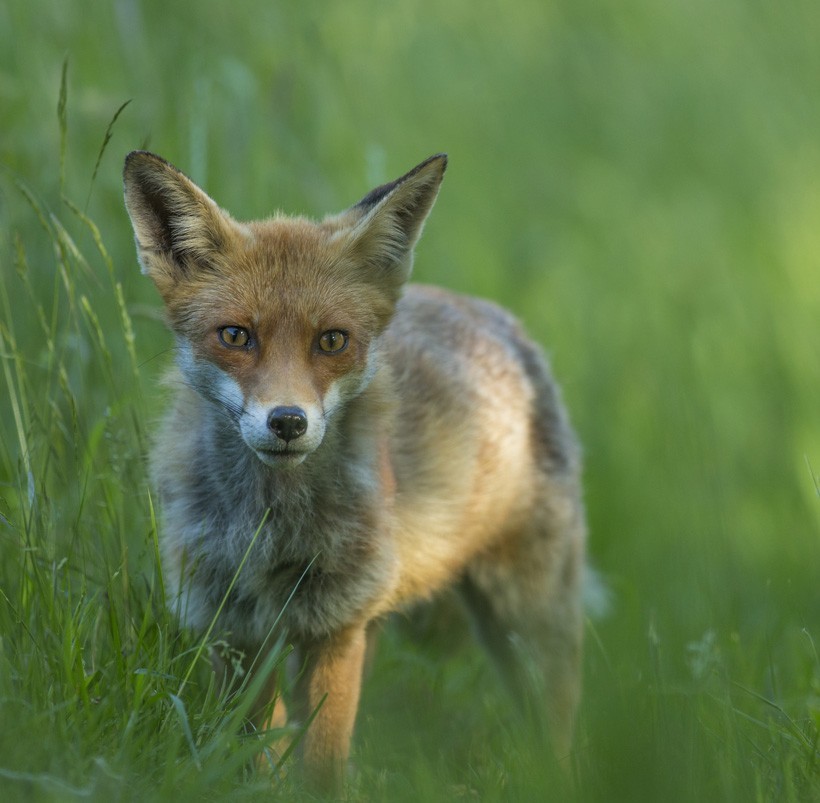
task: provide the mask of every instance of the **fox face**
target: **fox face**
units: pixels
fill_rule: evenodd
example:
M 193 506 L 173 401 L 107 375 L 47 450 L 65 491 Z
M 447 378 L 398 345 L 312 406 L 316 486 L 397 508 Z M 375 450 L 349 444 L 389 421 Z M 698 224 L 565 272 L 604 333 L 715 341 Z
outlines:
M 265 463 L 272 466 L 296 466 L 322 443 L 328 422 L 343 404 L 365 389 L 377 359 L 374 352 L 381 325 L 375 316 L 367 314 L 367 297 L 376 291 L 361 283 L 343 284 L 342 259 L 324 249 L 319 236 L 313 254 L 265 253 L 266 240 L 282 241 L 292 234 L 284 222 L 242 237 L 229 259 L 230 272 L 221 276 L 215 294 L 213 288 L 191 288 L 179 303 L 168 310 L 177 338 L 178 362 L 185 380 L 206 398 L 218 405 L 235 424 L 247 446 Z
M 331 419 L 368 386 L 380 361 L 379 340 L 411 269 L 413 248 L 435 199 L 446 165 L 446 156 L 433 156 L 393 183 L 377 188 L 346 212 L 315 222 L 303 218 L 281 217 L 250 223 L 237 222 L 189 179 L 158 156 L 135 151 L 127 157 L 124 177 L 126 204 L 133 224 L 141 268 L 152 278 L 164 300 L 168 322 L 177 340 L 177 361 L 185 381 L 222 411 L 239 432 L 244 442 L 263 463 L 273 467 L 296 467 L 321 446 Z

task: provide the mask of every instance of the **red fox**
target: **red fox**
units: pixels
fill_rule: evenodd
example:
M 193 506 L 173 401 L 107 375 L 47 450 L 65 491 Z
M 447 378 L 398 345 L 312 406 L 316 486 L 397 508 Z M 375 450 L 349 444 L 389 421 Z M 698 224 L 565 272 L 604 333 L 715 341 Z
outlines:
M 545 357 L 512 316 L 492 303 L 425 286 L 407 285 L 416 245 L 448 164 L 446 154 L 434 155 L 391 183 L 378 187 L 349 209 L 319 222 L 280 215 L 258 222 L 237 222 L 180 171 L 156 155 L 136 150 L 125 159 L 125 203 L 133 225 L 139 261 L 161 294 L 176 343 L 176 396 L 153 450 L 153 476 L 164 509 L 163 562 L 171 602 L 186 625 L 203 632 L 213 621 L 235 647 L 252 657 L 262 648 L 275 623 L 304 658 L 288 713 L 304 719 L 319 708 L 300 745 L 305 776 L 316 789 L 330 794 L 342 789 L 358 703 L 369 624 L 453 584 L 460 590 L 481 639 L 513 693 L 543 703 L 554 748 L 561 756 L 569 750 L 579 693 L 583 619 L 580 593 L 585 547 L 579 451 Z M 281 724 L 285 710 L 279 700 L 270 720 Z

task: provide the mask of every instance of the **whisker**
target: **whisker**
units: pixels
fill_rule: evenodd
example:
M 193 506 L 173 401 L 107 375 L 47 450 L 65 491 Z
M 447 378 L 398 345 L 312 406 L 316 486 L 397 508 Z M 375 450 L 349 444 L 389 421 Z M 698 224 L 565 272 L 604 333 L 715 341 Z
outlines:
M 238 425 L 239 420 L 245 411 L 243 405 L 240 405 L 229 399 L 214 392 L 212 388 L 200 387 L 189 380 L 183 375 L 181 378 L 182 383 L 196 392 L 208 401 L 230 421 L 235 425 Z
M 173 346 L 162 350 L 161 350 L 143 361 L 137 367 L 141 369 L 153 361 L 175 350 Z

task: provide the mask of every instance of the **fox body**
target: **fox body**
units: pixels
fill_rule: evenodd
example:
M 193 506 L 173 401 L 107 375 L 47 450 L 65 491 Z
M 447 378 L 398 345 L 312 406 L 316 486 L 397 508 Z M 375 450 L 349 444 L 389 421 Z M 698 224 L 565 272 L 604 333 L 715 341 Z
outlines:
M 380 617 L 454 584 L 461 590 L 480 636 L 512 689 L 544 700 L 555 749 L 568 750 L 578 697 L 582 623 L 580 590 L 586 532 L 580 495 L 578 450 L 546 361 L 512 316 L 492 304 L 429 287 L 408 285 L 414 246 L 436 197 L 447 157 L 433 156 L 399 179 L 374 190 L 349 210 L 318 222 L 283 216 L 252 223 L 238 223 L 179 171 L 152 153 L 134 152 L 125 161 L 125 196 L 142 268 L 154 281 L 164 301 L 177 348 L 176 395 L 153 450 L 153 474 L 164 512 L 163 559 L 171 599 L 186 624 L 203 631 L 219 612 L 218 626 L 235 646 L 252 656 L 263 647 L 275 623 L 305 656 L 290 713 L 304 718 L 321 704 L 301 747 L 308 777 L 321 790 L 339 789 L 355 720 L 368 625 Z M 285 712 L 278 702 L 272 720 L 281 724 Z

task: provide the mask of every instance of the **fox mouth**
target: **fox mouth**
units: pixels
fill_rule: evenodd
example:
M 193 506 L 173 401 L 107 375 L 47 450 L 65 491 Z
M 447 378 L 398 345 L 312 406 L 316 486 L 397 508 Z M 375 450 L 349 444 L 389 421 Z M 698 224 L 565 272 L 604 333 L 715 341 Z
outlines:
M 312 428 L 307 425 L 308 415 L 302 408 L 275 406 L 271 412 L 267 406 L 253 402 L 247 406 L 239 422 L 239 433 L 244 443 L 253 453 L 259 461 L 269 467 L 287 469 L 300 465 L 321 443 L 325 431 L 324 420 L 313 410 L 311 417 L 314 421 Z
M 279 450 L 256 448 L 254 451 L 258 458 L 264 463 L 269 466 L 276 467 L 290 467 L 298 465 L 306 458 L 309 453 L 304 451 L 298 451 L 291 449 L 283 449 Z

